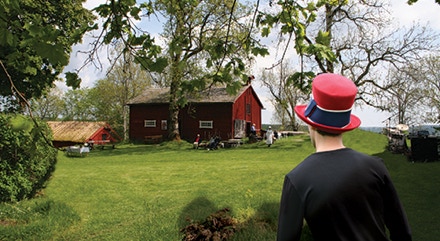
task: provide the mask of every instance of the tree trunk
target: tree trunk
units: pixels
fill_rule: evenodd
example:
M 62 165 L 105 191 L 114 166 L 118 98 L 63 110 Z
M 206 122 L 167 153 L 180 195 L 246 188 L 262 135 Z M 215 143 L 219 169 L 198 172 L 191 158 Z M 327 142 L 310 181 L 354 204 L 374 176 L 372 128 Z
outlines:
M 180 109 L 179 100 L 181 94 L 180 92 L 182 76 L 182 72 L 179 67 L 180 57 L 181 57 L 180 53 L 176 53 L 173 58 L 171 65 L 170 72 L 170 77 L 171 81 L 170 85 L 169 108 L 169 139 L 178 141 L 182 139 L 180 137 L 179 124 L 179 113 Z
M 169 112 L 169 119 L 170 123 L 169 134 L 169 139 L 172 140 L 180 140 L 179 123 L 179 114 L 180 108 L 178 104 L 178 91 L 179 85 L 178 80 L 176 81 L 173 80 L 170 87 L 170 91 Z
M 128 123 L 127 119 L 128 111 L 128 107 L 129 106 L 125 105 L 123 107 L 123 129 L 124 133 L 123 138 L 124 136 L 124 141 L 127 141 L 129 137 L 128 136 Z

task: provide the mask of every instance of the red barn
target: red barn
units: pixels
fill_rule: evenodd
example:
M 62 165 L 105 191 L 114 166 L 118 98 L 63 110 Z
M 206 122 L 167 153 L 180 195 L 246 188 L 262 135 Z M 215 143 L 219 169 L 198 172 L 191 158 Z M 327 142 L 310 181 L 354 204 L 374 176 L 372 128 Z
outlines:
M 188 98 L 188 104 L 180 110 L 179 117 L 179 130 L 182 139 L 192 141 L 198 133 L 202 138 L 206 140 L 215 135 L 220 136 L 223 140 L 237 138 L 244 138 L 248 136 L 252 123 L 255 123 L 257 131 L 261 129 L 261 111 L 264 107 L 250 84 L 241 88 L 236 95 L 229 95 L 225 87 L 212 87 L 198 94 Z M 130 112 L 130 124 L 129 135 L 131 140 L 136 141 L 144 141 L 152 137 L 161 137 L 166 138 L 168 134 L 169 100 L 169 88 L 162 89 L 148 89 L 139 96 L 133 99 L 129 102 Z
M 82 145 L 86 143 L 97 145 L 104 145 L 108 144 L 113 145 L 120 140 L 120 139 L 116 132 L 112 129 L 108 123 L 104 122 L 97 122 L 75 121 L 48 121 L 47 124 L 51 128 L 53 135 L 53 143 L 55 147 L 62 147 L 76 145 Z

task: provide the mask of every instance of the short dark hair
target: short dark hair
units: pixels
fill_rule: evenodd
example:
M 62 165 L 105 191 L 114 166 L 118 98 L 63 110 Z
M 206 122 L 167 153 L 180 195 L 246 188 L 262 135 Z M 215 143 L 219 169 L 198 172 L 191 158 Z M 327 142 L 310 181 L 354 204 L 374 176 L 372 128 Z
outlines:
M 329 136 L 334 137 L 339 136 L 342 134 L 340 133 L 331 133 L 318 129 L 316 129 L 319 134 L 323 136 Z

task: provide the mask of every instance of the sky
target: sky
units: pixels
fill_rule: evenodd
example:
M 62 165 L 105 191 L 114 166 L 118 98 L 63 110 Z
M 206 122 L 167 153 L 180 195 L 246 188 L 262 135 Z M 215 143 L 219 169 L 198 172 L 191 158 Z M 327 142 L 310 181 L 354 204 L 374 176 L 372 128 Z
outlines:
M 410 6 L 403 0 L 391 0 L 392 8 L 391 14 L 395 21 L 399 26 L 408 26 L 416 22 L 418 22 L 429 27 L 440 33 L 440 19 L 438 16 L 440 12 L 440 5 L 436 4 L 434 0 L 418 0 L 418 2 Z M 262 120 L 263 124 L 275 124 L 273 120 L 273 115 L 274 109 L 271 103 L 268 91 L 258 80 L 258 74 L 261 73 L 260 68 L 268 67 L 277 59 L 276 51 L 270 51 L 271 55 L 264 58 L 258 58 L 252 73 L 256 78 L 252 85 L 263 104 L 265 108 L 262 112 Z M 370 107 L 356 105 L 352 111 L 352 114 L 357 115 L 362 121 L 361 127 L 385 127 L 385 121 L 392 115 L 385 112 L 381 112 Z M 108 61 L 103 56 L 102 60 L 104 67 L 103 69 L 98 69 L 94 66 L 90 65 L 83 69 L 79 74 L 82 80 L 81 87 L 92 87 L 95 81 L 105 76 L 105 72 Z M 86 56 L 76 53 L 78 51 L 87 49 L 87 40 L 85 39 L 82 44 L 73 47 L 73 50 L 69 65 L 65 68 L 65 72 L 80 68 Z M 92 8 L 96 6 L 101 2 L 105 2 L 105 0 L 90 0 L 85 3 L 85 7 Z M 62 89 L 67 89 L 63 83 L 56 83 Z M 105 56 L 104 50 L 101 55 Z

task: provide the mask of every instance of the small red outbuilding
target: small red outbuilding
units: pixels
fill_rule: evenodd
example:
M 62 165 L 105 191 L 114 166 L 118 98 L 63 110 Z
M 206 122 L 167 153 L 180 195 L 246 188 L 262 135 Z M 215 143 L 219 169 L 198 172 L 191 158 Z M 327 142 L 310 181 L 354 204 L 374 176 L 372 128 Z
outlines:
M 74 121 L 48 121 L 47 124 L 51 129 L 53 133 L 53 143 L 55 147 L 62 147 L 75 145 L 79 144 L 80 145 L 87 143 L 95 145 L 100 145 L 109 144 L 113 145 L 120 140 L 120 139 L 116 132 L 112 129 L 108 123 L 104 122 L 96 122 Z

